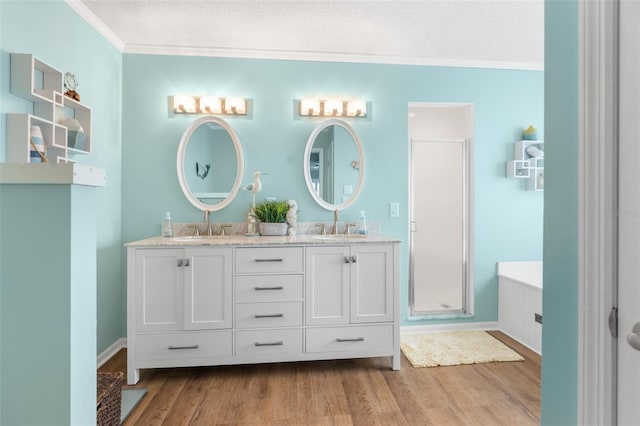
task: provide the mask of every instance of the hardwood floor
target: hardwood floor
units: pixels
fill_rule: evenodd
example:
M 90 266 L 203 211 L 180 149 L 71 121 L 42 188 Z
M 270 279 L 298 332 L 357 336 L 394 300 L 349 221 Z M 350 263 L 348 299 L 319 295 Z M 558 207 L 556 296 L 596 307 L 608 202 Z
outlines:
M 499 332 L 490 332 L 525 357 L 525 362 L 507 362 L 431 368 L 415 368 L 403 357 L 400 371 L 391 371 L 389 358 L 303 362 L 253 365 L 142 370 L 140 383 L 129 388 L 146 388 L 148 393 L 125 421 L 126 425 L 401 425 L 538 425 L 540 412 L 540 356 Z M 98 370 L 126 372 L 126 350 L 122 350 Z

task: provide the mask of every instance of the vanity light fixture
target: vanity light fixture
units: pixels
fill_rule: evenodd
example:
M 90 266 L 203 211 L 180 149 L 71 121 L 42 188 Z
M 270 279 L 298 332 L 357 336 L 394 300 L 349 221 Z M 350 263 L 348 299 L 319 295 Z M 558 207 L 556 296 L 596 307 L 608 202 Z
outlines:
M 176 113 L 196 113 L 196 98 L 192 96 L 176 95 L 178 96 L 173 96 L 173 111 Z
M 304 99 L 300 100 L 300 109 L 299 114 L 302 116 L 314 116 L 337 117 L 366 117 L 367 104 L 366 101 L 360 100 L 348 100 L 332 99 L 322 100 L 314 98 L 309 99 Z
M 175 114 L 193 114 L 197 113 L 204 114 L 246 115 L 246 100 L 243 98 L 224 98 L 212 96 L 195 96 L 175 95 L 172 99 L 173 103 L 172 107 Z
M 217 97 L 207 96 L 203 96 L 199 98 L 199 112 L 203 114 L 222 114 L 222 100 Z
M 346 115 L 350 117 L 355 117 L 366 116 L 366 102 L 359 100 L 352 100 L 347 102 L 347 108 Z
M 344 111 L 343 104 L 343 100 L 325 100 L 323 106 L 324 106 L 323 110 L 325 116 L 342 116 Z
M 242 115 L 246 115 L 246 103 L 245 99 L 241 98 L 226 98 L 224 101 L 224 109 L 226 114 Z
M 313 116 L 319 116 L 321 111 L 321 101 L 318 99 L 304 99 L 300 101 L 300 115 Z

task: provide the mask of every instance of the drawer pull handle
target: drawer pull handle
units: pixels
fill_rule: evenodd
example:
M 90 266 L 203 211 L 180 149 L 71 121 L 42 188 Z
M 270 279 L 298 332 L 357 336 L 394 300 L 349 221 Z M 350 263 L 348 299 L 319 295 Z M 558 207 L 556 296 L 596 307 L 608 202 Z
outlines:
M 254 290 L 258 291 L 267 290 L 283 290 L 283 286 L 264 287 L 263 287 L 258 286 L 254 287 Z
M 168 350 L 174 350 L 193 349 L 197 349 L 199 348 L 199 344 L 193 344 L 195 345 L 181 346 L 172 346 L 174 345 L 168 346 Z
M 361 342 L 365 340 L 364 337 L 359 337 L 357 338 L 336 338 L 336 341 L 339 342 Z
M 284 317 L 284 314 L 282 313 L 279 313 L 275 314 L 257 314 L 253 316 L 258 319 L 261 318 L 280 318 Z
M 269 258 L 265 259 L 254 259 L 256 263 L 257 262 L 283 262 L 283 258 Z
M 257 347 L 266 346 L 283 346 L 285 342 L 281 341 L 276 341 L 278 342 L 256 342 L 253 344 Z

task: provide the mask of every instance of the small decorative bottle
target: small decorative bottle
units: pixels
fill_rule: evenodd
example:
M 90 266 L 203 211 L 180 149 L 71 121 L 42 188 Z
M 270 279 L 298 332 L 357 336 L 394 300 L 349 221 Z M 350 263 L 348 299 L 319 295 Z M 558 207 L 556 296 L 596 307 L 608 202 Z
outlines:
M 357 230 L 357 233 L 360 234 L 366 235 L 368 233 L 366 225 L 365 211 L 360 211 L 360 217 Z
M 162 236 L 165 237 L 171 237 L 173 236 L 172 227 L 172 222 L 171 213 L 167 211 L 164 219 L 162 223 Z

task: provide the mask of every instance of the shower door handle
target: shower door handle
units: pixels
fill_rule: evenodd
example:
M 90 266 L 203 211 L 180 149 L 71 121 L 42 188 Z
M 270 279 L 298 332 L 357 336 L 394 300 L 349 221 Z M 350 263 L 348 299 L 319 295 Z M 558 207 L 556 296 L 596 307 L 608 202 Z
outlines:
M 410 231 L 413 232 L 417 232 L 417 222 L 413 220 L 410 223 Z
M 627 335 L 627 341 L 630 346 L 639 351 L 640 351 L 640 322 L 638 322 L 632 327 L 632 332 Z

